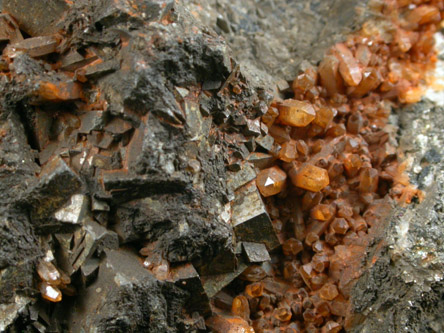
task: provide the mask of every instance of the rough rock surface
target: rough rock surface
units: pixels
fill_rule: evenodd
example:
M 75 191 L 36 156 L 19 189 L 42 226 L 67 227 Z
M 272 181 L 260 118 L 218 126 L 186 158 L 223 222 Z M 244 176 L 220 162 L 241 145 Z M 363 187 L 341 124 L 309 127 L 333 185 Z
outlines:
M 399 110 L 396 115 L 399 120 L 400 132 L 400 148 L 404 151 L 410 168 L 411 181 L 424 191 L 426 197 L 422 203 L 414 203 L 406 207 L 397 207 L 391 215 L 385 235 L 382 237 L 384 248 L 375 251 L 379 261 L 360 279 L 354 290 L 354 305 L 355 311 L 364 315 L 365 321 L 356 328 L 355 332 L 375 332 L 382 329 L 386 332 L 441 332 L 444 328 L 442 320 L 444 287 L 443 279 L 444 255 L 442 245 L 444 226 L 444 219 L 442 203 L 444 194 L 443 159 L 441 148 L 444 142 L 444 133 L 441 125 L 444 121 L 444 108 L 427 100 L 416 105 Z
M 270 86 L 277 84 L 280 89 L 287 87 L 285 81 L 292 81 L 296 75 L 302 61 L 306 60 L 313 64 L 317 64 L 322 58 L 326 49 L 338 41 L 342 40 L 347 33 L 359 27 L 367 15 L 366 6 L 367 1 L 343 0 L 328 1 L 316 0 L 298 0 L 294 1 L 278 0 L 255 1 L 251 0 L 207 0 L 203 1 L 189 1 L 192 14 L 199 17 L 204 23 L 213 28 L 226 39 L 233 52 L 234 56 L 251 76 Z

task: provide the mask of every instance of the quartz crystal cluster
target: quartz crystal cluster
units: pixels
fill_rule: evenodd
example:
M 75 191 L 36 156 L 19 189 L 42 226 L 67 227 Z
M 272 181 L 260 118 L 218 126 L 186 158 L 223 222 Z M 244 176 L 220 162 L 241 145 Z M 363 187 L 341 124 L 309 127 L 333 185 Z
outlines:
M 346 40 L 331 47 L 317 68 L 303 64 L 303 70 L 292 83 L 293 97 L 282 100 L 275 100 L 261 120 L 274 142 L 265 153 L 270 164 L 259 166 L 256 184 L 265 202 L 281 246 L 271 254 L 271 262 L 250 267 L 231 285 L 215 297 L 214 303 L 222 309 L 230 309 L 232 314 L 241 318 L 257 332 L 302 332 L 338 332 L 352 327 L 354 318 L 351 314 L 350 294 L 353 284 L 362 272 L 361 262 L 366 252 L 366 247 L 377 233 L 390 209 L 391 200 L 406 205 L 416 196 L 420 201 L 422 194 L 410 184 L 398 159 L 393 128 L 388 119 L 392 106 L 420 101 L 426 71 L 432 67 L 435 60 L 433 35 L 439 27 L 444 9 L 444 1 L 390 1 L 371 1 L 376 16 L 364 24 L 361 30 L 349 36 Z

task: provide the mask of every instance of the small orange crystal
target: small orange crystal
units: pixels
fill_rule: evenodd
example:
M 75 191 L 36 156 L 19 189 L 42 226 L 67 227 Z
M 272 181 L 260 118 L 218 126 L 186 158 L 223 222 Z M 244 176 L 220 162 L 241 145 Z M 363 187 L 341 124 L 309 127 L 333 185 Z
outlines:
M 328 107 L 321 107 L 316 113 L 316 117 L 313 121 L 313 124 L 315 124 L 319 126 L 324 129 L 328 127 L 328 126 L 332 121 L 334 117 L 334 113 L 332 109 Z
M 351 91 L 351 96 L 356 97 L 361 97 L 365 95 L 372 90 L 377 88 L 381 82 L 382 78 L 379 69 L 375 68 L 367 68 L 363 73 L 363 78 L 360 84 Z
M 265 197 L 271 196 L 280 193 L 284 187 L 287 176 L 285 172 L 278 167 L 274 166 L 267 169 L 262 170 L 257 176 L 256 181 L 257 186 L 261 194 Z
M 379 178 L 377 169 L 371 168 L 365 168 L 361 171 L 359 179 L 360 181 L 359 188 L 360 192 L 364 193 L 369 192 L 376 192 L 378 187 L 378 178 Z
M 303 250 L 303 246 L 302 242 L 294 238 L 289 238 L 282 246 L 282 248 L 284 255 L 289 256 L 294 256 L 301 252 Z
M 258 297 L 262 296 L 263 292 L 263 284 L 260 282 L 256 282 L 258 283 L 253 283 L 246 286 L 245 291 L 250 297 Z
M 267 127 L 271 127 L 273 124 L 275 120 L 279 115 L 279 111 L 274 107 L 270 107 L 265 115 L 262 116 L 262 121 Z
M 436 22 L 440 21 L 441 17 L 438 8 L 433 6 L 427 5 L 422 5 L 413 9 L 409 14 L 407 18 L 409 22 L 422 25 L 423 24 L 432 22 Z
M 312 287 L 311 283 L 311 279 L 315 276 L 315 272 L 311 263 L 307 264 L 306 264 L 300 267 L 299 271 L 303 279 L 307 286 Z
M 240 295 L 241 296 L 237 296 L 233 299 L 232 306 L 232 313 L 246 320 L 248 320 L 250 315 L 250 311 L 248 299 L 244 296 Z
M 312 266 L 318 273 L 322 273 L 329 265 L 329 261 L 328 256 L 324 253 L 317 253 L 313 256 L 312 261 Z
M 294 80 L 292 84 L 292 88 L 295 93 L 295 94 L 300 93 L 304 93 L 315 86 L 317 78 L 317 73 L 315 69 L 313 68 L 308 68 L 305 72 L 301 74 Z
M 285 162 L 290 162 L 296 159 L 298 155 L 297 153 L 296 142 L 292 140 L 287 142 L 283 143 L 281 149 L 279 153 L 279 159 L 280 159 Z
M 331 224 L 331 228 L 336 234 L 345 235 L 347 232 L 349 228 L 349 226 L 347 222 L 344 218 L 335 218 Z
M 327 170 L 320 168 L 310 164 L 305 164 L 295 173 L 292 169 L 290 172 L 290 176 L 293 184 L 298 187 L 305 189 L 312 192 L 318 192 L 330 184 Z
M 331 283 L 327 283 L 320 289 L 319 294 L 321 298 L 329 301 L 332 300 L 338 296 L 339 294 L 338 290 L 335 284 Z
M 280 114 L 278 118 L 281 123 L 292 126 L 297 127 L 304 127 L 311 123 L 316 117 L 316 113 L 311 103 L 307 102 L 290 99 L 287 99 L 280 103 L 278 107 Z
M 276 309 L 274 313 L 274 317 L 280 321 L 284 322 L 290 320 L 292 316 L 291 310 L 287 307 L 285 307 L 284 306 Z
M 340 59 L 339 70 L 342 77 L 348 86 L 357 86 L 362 79 L 362 75 L 361 70 L 356 60 L 353 56 L 352 52 L 347 48 L 347 46 L 341 43 L 337 43 L 335 47 L 337 52 L 338 58 Z
M 339 61 L 336 57 L 331 55 L 332 56 L 326 56 L 320 64 L 318 69 L 322 86 L 326 88 L 329 96 L 333 96 L 338 93 L 341 93 L 343 89 L 343 82 L 341 77 L 339 73 Z
M 348 177 L 353 177 L 357 175 L 362 165 L 362 161 L 358 154 L 349 154 L 344 160 L 344 166 L 346 173 Z
M 60 281 L 61 277 L 60 273 L 57 269 L 52 263 L 41 260 L 38 264 L 37 268 L 37 272 L 40 277 L 43 281 L 48 282 L 54 285 L 56 285 L 60 284 Z
M 43 298 L 52 302 L 60 302 L 62 299 L 62 294 L 60 290 L 56 287 L 45 282 L 40 283 L 40 291 Z
M 336 211 L 335 207 L 331 205 L 327 204 L 318 204 L 311 210 L 310 215 L 313 218 L 322 221 L 328 221 L 333 218 L 334 215 Z
M 341 331 L 342 330 L 342 326 L 336 322 L 334 321 L 328 321 L 322 328 L 321 333 L 337 333 Z

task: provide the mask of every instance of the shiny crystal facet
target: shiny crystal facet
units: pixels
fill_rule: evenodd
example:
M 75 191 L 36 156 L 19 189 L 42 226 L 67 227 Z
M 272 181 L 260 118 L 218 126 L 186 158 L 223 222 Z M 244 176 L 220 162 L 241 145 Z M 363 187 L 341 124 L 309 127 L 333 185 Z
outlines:
M 40 292 L 43 298 L 52 302 L 60 302 L 62 299 L 62 294 L 60 290 L 55 286 L 52 285 L 45 282 L 40 283 Z
M 265 197 L 271 196 L 277 194 L 281 192 L 285 185 L 286 180 L 287 176 L 285 172 L 275 165 L 274 167 L 262 170 L 257 176 L 256 181 L 257 186 L 261 194 Z

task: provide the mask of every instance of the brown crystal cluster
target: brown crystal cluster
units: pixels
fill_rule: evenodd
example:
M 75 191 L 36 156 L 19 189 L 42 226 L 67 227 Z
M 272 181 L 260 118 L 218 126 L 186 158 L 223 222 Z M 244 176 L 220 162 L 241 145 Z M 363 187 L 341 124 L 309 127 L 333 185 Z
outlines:
M 376 17 L 364 24 L 361 30 L 331 48 L 317 68 L 306 66 L 292 83 L 293 98 L 275 101 L 262 119 L 274 141 L 264 159 L 274 162 L 259 166 L 256 184 L 265 201 L 282 249 L 273 254 L 270 264 L 254 265 L 246 269 L 235 283 L 214 298 L 215 305 L 223 309 L 231 308 L 231 313 L 244 319 L 245 327 L 252 326 L 255 332 L 275 332 L 277 327 L 286 332 L 338 332 L 353 325 L 349 300 L 353 283 L 361 274 L 361 264 L 367 245 L 390 208 L 390 197 L 402 203 L 410 203 L 413 198 L 422 195 L 409 182 L 404 172 L 405 165 L 398 162 L 392 126 L 388 121 L 391 107 L 400 103 L 413 103 L 420 100 L 426 71 L 432 67 L 435 60 L 433 35 L 441 21 L 444 5 L 443 1 L 391 1 L 371 1 L 371 5 L 377 13 Z

